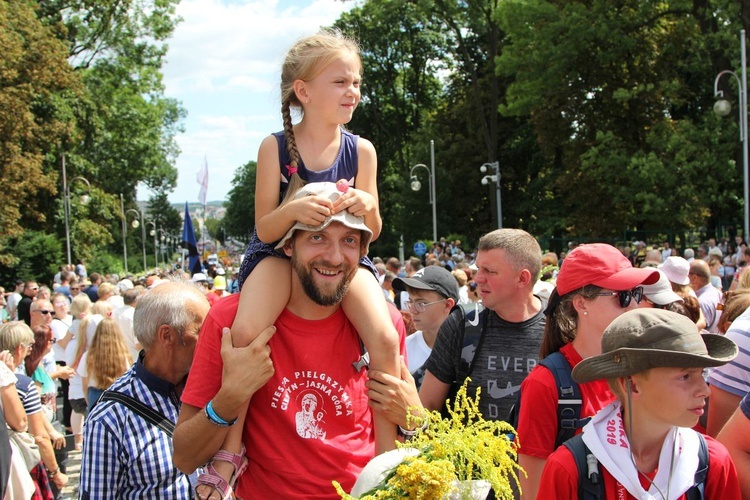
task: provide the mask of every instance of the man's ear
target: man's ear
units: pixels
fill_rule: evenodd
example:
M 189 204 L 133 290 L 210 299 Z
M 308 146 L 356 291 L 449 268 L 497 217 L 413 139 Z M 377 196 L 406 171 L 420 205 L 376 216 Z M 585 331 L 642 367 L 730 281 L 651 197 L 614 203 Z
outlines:
M 518 284 L 524 286 L 528 285 L 531 280 L 531 272 L 526 269 L 522 269 L 518 276 Z
M 284 252 L 287 257 L 291 257 L 292 255 L 294 245 L 293 242 L 295 236 L 293 233 L 292 236 L 287 240 L 282 248 Z
M 176 331 L 167 324 L 163 324 L 159 326 L 156 335 L 156 341 L 166 347 L 172 347 L 177 344 L 178 340 L 177 338 Z

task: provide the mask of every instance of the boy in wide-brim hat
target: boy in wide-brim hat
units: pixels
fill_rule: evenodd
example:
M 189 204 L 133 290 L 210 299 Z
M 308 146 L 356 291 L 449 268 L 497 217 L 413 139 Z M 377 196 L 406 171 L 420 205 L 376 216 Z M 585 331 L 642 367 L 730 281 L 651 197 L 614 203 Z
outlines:
M 546 498 L 579 498 L 579 487 L 586 478 L 582 478 L 569 445 L 576 439 L 584 441 L 586 457 L 593 456 L 587 472 L 598 470 L 598 480 L 603 486 L 603 498 L 680 499 L 694 486 L 700 462 L 701 439 L 705 439 L 708 450 L 708 472 L 703 485 L 703 498 L 741 499 L 736 470 L 725 447 L 709 437 L 703 438 L 692 429 L 704 411 L 709 391 L 703 375 L 704 368 L 725 364 L 737 356 L 737 347 L 731 340 L 716 334 L 700 334 L 695 324 L 683 315 L 659 309 L 637 309 L 622 314 L 607 327 L 602 338 L 602 354 L 584 360 L 575 367 L 572 377 L 579 383 L 606 378 L 617 400 L 600 411 L 584 428 L 583 433 L 559 448 L 548 458 L 538 491 Z

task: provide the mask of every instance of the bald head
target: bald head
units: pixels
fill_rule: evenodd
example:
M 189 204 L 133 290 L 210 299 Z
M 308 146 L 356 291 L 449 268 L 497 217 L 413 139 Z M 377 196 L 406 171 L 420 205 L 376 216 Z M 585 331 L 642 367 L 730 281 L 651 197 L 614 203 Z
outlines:
M 700 259 L 696 259 L 690 263 L 689 277 L 690 281 L 690 285 L 693 290 L 696 291 L 708 284 L 710 281 L 710 271 L 708 263 Z

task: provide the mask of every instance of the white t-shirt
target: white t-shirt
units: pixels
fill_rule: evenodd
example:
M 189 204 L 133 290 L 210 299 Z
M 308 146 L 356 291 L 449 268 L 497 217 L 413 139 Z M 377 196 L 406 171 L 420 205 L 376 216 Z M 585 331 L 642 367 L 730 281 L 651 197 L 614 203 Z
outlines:
M 92 375 L 90 378 L 87 369 L 87 362 L 88 352 L 85 352 L 82 357 L 77 370 L 79 375 L 83 378 L 88 378 L 87 383 L 89 387 L 97 387 L 97 381 Z
M 59 343 L 67 334 L 72 322 L 72 316 L 68 314 L 64 320 L 56 318 L 53 319 L 50 325 L 53 335 L 56 340 L 52 350 L 55 360 L 59 362 L 65 362 L 65 350 Z
M 418 331 L 413 334 L 406 337 L 405 343 L 407 354 L 407 363 L 409 371 L 412 373 L 421 367 L 426 361 L 432 350 L 425 342 L 422 331 Z
M 17 306 L 20 301 L 22 297 L 21 294 L 14 292 L 7 297 L 6 306 L 12 321 L 18 320 Z
M 131 355 L 132 360 L 137 360 L 139 352 L 136 346 L 138 342 L 134 335 L 133 328 L 133 320 L 135 308 L 131 306 L 124 306 L 114 311 L 113 316 L 119 325 L 121 329 L 125 343 Z

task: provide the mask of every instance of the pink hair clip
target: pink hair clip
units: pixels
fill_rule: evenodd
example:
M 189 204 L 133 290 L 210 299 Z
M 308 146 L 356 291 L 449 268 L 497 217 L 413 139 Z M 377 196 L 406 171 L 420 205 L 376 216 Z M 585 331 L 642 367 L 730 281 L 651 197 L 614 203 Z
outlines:
M 336 186 L 337 190 L 343 194 L 347 192 L 349 192 L 348 191 L 350 187 L 348 181 L 345 179 L 341 179 L 336 182 Z
M 297 173 L 297 167 L 293 167 L 289 165 L 286 165 L 286 169 L 288 170 L 289 175 L 293 175 L 293 174 Z

